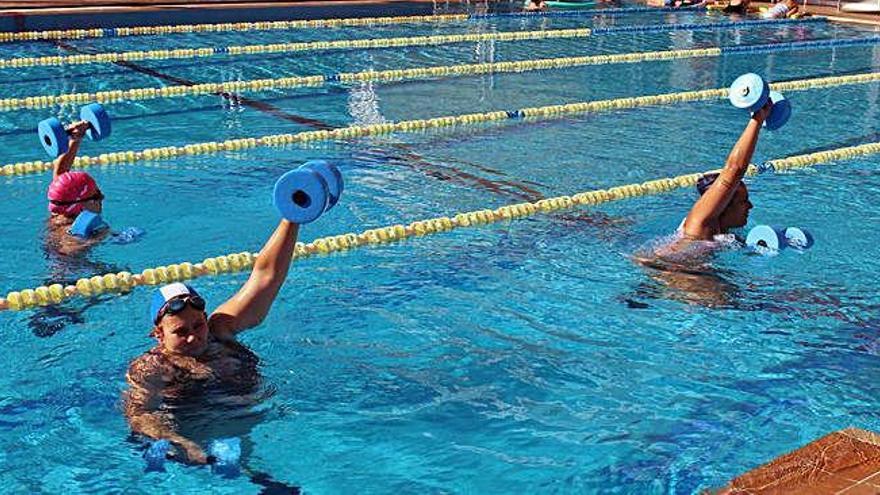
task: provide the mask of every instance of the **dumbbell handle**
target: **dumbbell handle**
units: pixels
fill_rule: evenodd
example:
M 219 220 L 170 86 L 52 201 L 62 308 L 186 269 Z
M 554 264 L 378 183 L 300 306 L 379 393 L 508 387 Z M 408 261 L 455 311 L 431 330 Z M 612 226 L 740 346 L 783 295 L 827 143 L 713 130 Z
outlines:
M 78 126 L 85 124 L 85 128 L 82 134 L 79 139 L 85 138 L 85 131 L 93 127 L 91 124 L 84 120 L 80 120 L 69 125 L 65 127 L 65 131 L 68 135 L 72 136 L 72 131 Z

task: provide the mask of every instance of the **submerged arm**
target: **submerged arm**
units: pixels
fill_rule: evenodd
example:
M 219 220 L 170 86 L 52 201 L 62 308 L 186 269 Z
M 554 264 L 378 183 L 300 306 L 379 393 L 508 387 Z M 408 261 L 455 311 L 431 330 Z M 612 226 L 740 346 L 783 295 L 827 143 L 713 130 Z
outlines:
M 148 373 L 144 376 L 139 376 L 137 380 L 133 378 L 131 369 L 127 377 L 130 387 L 125 396 L 125 414 L 131 428 L 134 432 L 156 440 L 163 439 L 167 440 L 179 448 L 185 456 L 184 461 L 195 464 L 204 464 L 208 462 L 207 456 L 198 444 L 178 433 L 172 415 L 160 410 L 162 399 L 162 383 L 158 373 Z
M 237 293 L 217 309 L 211 316 L 209 322 L 212 333 L 220 337 L 228 337 L 238 332 L 257 325 L 264 320 L 288 274 L 298 234 L 299 226 L 286 220 L 282 220 L 259 254 L 249 278 Z

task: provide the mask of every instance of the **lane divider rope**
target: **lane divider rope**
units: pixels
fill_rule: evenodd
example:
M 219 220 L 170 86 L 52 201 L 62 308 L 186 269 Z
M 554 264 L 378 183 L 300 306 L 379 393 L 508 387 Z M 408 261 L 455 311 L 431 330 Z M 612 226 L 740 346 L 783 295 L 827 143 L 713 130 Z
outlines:
M 265 79 L 207 83 L 187 86 L 179 85 L 102 91 L 93 93 L 70 93 L 55 95 L 38 95 L 15 98 L 0 99 L 0 112 L 28 109 L 40 109 L 69 104 L 80 105 L 95 102 L 104 104 L 128 101 L 142 101 L 214 94 L 227 92 L 234 93 L 258 92 L 305 87 L 316 87 L 331 83 L 385 82 L 445 77 L 456 77 L 495 73 L 512 73 L 538 70 L 559 69 L 583 66 L 721 56 L 725 54 L 794 51 L 814 48 L 845 47 L 880 44 L 880 37 L 802 41 L 789 43 L 658 51 L 528 60 L 382 70 L 374 70 Z
M 407 225 L 399 224 L 352 233 L 323 237 L 308 243 L 297 242 L 294 251 L 294 259 L 302 259 L 321 254 L 330 254 L 369 246 L 401 242 L 410 238 L 442 233 L 460 228 L 481 226 L 586 206 L 593 206 L 613 201 L 660 194 L 695 185 L 702 175 L 716 170 L 664 178 L 592 191 L 503 206 L 495 209 L 483 209 L 412 222 Z M 75 296 L 88 297 L 101 294 L 124 294 L 139 286 L 153 286 L 205 276 L 239 272 L 251 268 L 260 253 L 242 252 L 208 258 L 198 263 L 182 262 L 146 269 L 136 275 L 129 272 L 109 273 L 80 279 L 71 285 L 56 284 L 9 292 L 5 298 L 0 298 L 0 310 L 20 310 L 57 304 Z M 762 166 L 750 165 L 746 174 L 755 175 L 762 172 L 785 171 L 880 153 L 880 142 L 842 148 L 768 161 Z
M 722 99 L 727 97 L 728 88 L 712 89 L 591 101 L 526 108 L 510 111 L 497 111 L 366 125 L 357 125 L 328 130 L 307 131 L 298 133 L 272 135 L 254 138 L 240 138 L 217 142 L 207 142 L 108 153 L 95 156 L 78 156 L 72 165 L 77 168 L 92 166 L 114 165 L 148 161 L 166 160 L 184 156 L 194 156 L 267 147 L 276 147 L 299 143 L 309 143 L 340 139 L 349 139 L 398 133 L 412 133 L 445 128 L 522 119 L 548 119 L 588 113 L 681 103 Z M 806 79 L 774 83 L 770 87 L 780 92 L 791 91 L 801 91 L 819 88 L 880 82 L 880 72 Z M 46 172 L 52 169 L 53 161 L 29 161 L 0 166 L 0 177 L 21 176 Z
M 448 14 L 326 19 L 200 24 L 147 26 L 134 26 L 126 27 L 10 32 L 0 32 L 0 43 L 6 42 L 120 37 L 196 33 L 271 31 L 301 29 L 329 28 L 426 23 L 452 23 L 493 18 L 516 17 L 581 17 L 597 15 L 622 15 L 653 12 L 694 11 L 703 9 L 696 7 L 677 8 L 673 7 L 634 7 L 632 8 L 612 8 L 589 11 L 582 10 L 560 11 L 496 13 L 486 14 Z
M 778 19 L 735 21 L 708 23 L 659 24 L 632 26 L 622 26 L 592 29 L 586 28 L 528 31 L 513 31 L 424 36 L 282 43 L 272 44 L 214 47 L 162 49 L 156 50 L 49 56 L 0 59 L 0 69 L 46 66 L 94 64 L 107 64 L 125 61 L 207 58 L 217 56 L 243 56 L 264 54 L 346 49 L 367 49 L 440 45 L 456 43 L 488 41 L 518 41 L 589 37 L 595 35 L 604 35 L 626 33 L 658 33 L 671 31 L 732 29 L 745 27 L 810 23 L 827 21 L 823 16 L 800 19 Z

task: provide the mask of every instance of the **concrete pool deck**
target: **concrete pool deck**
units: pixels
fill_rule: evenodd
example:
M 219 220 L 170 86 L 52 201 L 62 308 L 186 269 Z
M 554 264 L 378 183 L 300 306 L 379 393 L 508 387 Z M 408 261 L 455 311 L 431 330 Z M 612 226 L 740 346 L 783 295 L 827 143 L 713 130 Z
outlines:
M 862 495 L 867 494 L 880 494 L 880 435 L 869 431 L 855 428 L 847 428 L 820 438 L 799 449 L 779 457 L 734 479 L 717 493 L 721 495 L 818 494 Z

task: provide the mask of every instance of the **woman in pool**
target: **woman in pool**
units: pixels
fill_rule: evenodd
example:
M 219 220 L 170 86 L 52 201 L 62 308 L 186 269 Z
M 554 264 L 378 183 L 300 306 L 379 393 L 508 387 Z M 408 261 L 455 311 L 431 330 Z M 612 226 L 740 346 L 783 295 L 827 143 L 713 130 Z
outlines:
M 53 162 L 53 179 L 48 188 L 48 194 L 50 217 L 48 221 L 47 246 L 59 254 L 77 254 L 101 240 L 106 234 L 83 239 L 70 235 L 68 230 L 80 213 L 84 210 L 101 213 L 104 196 L 93 178 L 87 172 L 70 170 L 79 149 L 80 144 L 89 126 L 85 121 L 73 124 L 67 128 L 69 135 L 69 149 Z
M 746 225 L 749 212 L 753 206 L 749 199 L 748 191 L 742 180 L 750 164 L 763 123 L 771 111 L 772 104 L 768 102 L 763 108 L 753 114 L 728 156 L 721 173 L 704 175 L 696 185 L 700 195 L 685 219 L 671 238 L 649 253 L 635 256 L 637 262 L 652 269 L 649 275 L 669 291 L 670 297 L 709 306 L 729 305 L 736 288 L 719 277 L 718 272 L 705 264 L 712 253 L 727 246 L 738 244 L 732 230 Z
M 753 206 L 749 199 L 748 191 L 742 180 L 750 164 L 763 123 L 771 111 L 772 104 L 768 102 L 763 108 L 753 114 L 744 130 L 729 154 L 722 170 L 717 174 L 708 174 L 702 177 L 696 186 L 700 195 L 679 229 L 676 236 L 672 241 L 657 251 L 658 256 L 682 252 L 695 243 L 715 242 L 729 238 L 731 230 L 746 225 L 749 212 Z
M 127 376 L 130 389 L 124 394 L 125 414 L 133 431 L 153 439 L 166 439 L 176 447 L 182 461 L 193 464 L 204 464 L 210 461 L 195 437 L 243 436 L 253 427 L 254 414 L 247 409 L 259 401 L 257 394 L 260 383 L 257 356 L 236 340 L 237 333 L 262 323 L 287 276 L 298 234 L 298 225 L 283 219 L 261 250 L 249 278 L 236 294 L 209 315 L 206 311 L 206 302 L 194 288 L 181 283 L 174 283 L 158 289 L 154 295 L 150 310 L 153 327 L 151 335 L 157 339 L 156 346 L 134 360 L 130 365 Z M 237 421 L 245 416 L 252 421 Z M 233 415 L 234 408 L 242 409 Z

